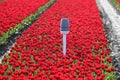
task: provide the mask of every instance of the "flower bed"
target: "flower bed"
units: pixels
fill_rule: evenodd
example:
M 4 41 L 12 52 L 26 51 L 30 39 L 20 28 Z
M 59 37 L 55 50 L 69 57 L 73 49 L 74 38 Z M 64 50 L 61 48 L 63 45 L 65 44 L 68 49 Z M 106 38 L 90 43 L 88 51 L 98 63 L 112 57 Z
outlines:
M 84 0 L 84 2 L 83 2 L 79 0 L 75 1 L 73 0 L 67 1 L 69 0 L 58 0 L 50 9 L 43 14 L 39 20 L 23 33 L 22 37 L 19 38 L 16 42 L 15 47 L 13 47 L 9 54 L 5 56 L 1 65 L 0 66 L 0 79 L 23 80 L 54 80 L 107 80 L 112 79 L 110 80 L 115 80 L 115 77 L 113 72 L 114 70 L 111 63 L 112 61 L 110 56 L 110 52 L 107 46 L 107 42 L 102 25 L 102 23 L 100 19 L 100 15 L 97 8 L 96 3 L 94 0 Z M 59 29 L 60 21 L 62 17 L 66 17 L 70 19 L 70 30 L 71 30 L 67 37 L 67 55 L 63 58 L 62 47 L 62 36 L 60 33 Z
M 30 16 L 29 16 L 23 20 L 22 19 L 21 23 L 18 24 L 11 29 L 9 29 L 6 33 L 2 33 L 2 36 L 0 38 L 0 46 L 5 45 L 7 45 L 9 41 L 9 37 L 10 39 L 14 34 L 18 34 L 19 33 L 23 30 L 28 27 L 34 22 L 38 19 L 39 16 L 53 4 L 56 0 L 51 0 L 43 6 L 39 8 L 38 9 L 34 14 L 30 14 Z
M 0 4 L 0 36 L 2 36 L 2 32 L 7 32 L 9 28 L 10 29 L 13 28 L 15 25 L 19 23 L 24 19 L 31 14 L 33 14 L 36 10 L 37 12 L 37 9 L 41 6 L 43 6 L 46 2 L 47 4 L 48 0 L 38 0 L 40 1 L 36 0 L 32 1 L 28 0 L 21 0 L 23 1 L 19 0 L 7 0 L 1 3 Z

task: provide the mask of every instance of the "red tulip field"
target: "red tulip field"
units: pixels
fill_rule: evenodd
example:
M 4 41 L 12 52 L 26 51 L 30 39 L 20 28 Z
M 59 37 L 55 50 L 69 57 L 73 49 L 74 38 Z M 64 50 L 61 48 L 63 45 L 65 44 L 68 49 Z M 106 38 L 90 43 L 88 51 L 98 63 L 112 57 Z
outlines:
M 29 28 L 22 33 L 22 36 L 17 39 L 15 45 L 11 49 L 9 54 L 5 55 L 4 59 L 2 60 L 2 64 L 0 64 L 0 80 L 116 80 L 114 72 L 115 68 L 112 65 L 112 59 L 110 55 L 110 51 L 108 45 L 107 38 L 106 38 L 103 26 L 102 20 L 101 20 L 99 11 L 95 0 L 57 0 L 54 4 L 43 13 L 36 22 L 32 24 Z M 19 23 L 25 18 L 36 11 L 38 7 L 42 6 L 50 0 L 32 0 L 34 1 L 28 0 L 5 0 L 4 2 L 0 2 L 0 34 L 2 34 L 2 32 L 7 32 L 7 30 Z M 60 22 L 61 18 L 68 18 L 70 22 L 70 31 L 68 35 L 67 36 L 67 51 L 66 56 L 63 56 L 62 47 L 62 34 L 60 34 Z
M 41 1 L 36 0 L 32 1 L 28 0 L 21 0 L 23 1 L 19 0 L 6 0 L 5 2 L 1 2 L 0 5 L 0 37 L 2 34 L 2 32 L 7 32 L 8 30 L 9 29 L 13 27 L 17 24 L 21 22 L 21 20 L 22 20 L 28 16 L 33 13 L 41 6 L 42 6 L 47 2 L 49 1 L 47 0 L 39 0 Z

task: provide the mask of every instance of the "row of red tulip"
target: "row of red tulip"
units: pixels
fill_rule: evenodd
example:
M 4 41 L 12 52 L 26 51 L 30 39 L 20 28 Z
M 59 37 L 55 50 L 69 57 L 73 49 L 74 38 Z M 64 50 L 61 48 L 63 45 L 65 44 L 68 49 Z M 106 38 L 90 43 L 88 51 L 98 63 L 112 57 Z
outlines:
M 111 73 L 115 70 L 114 69 L 111 65 L 111 61 L 109 48 L 107 46 L 107 42 L 102 25 L 102 21 L 100 20 L 100 16 L 95 0 L 83 0 L 85 1 L 77 0 L 57 0 L 57 2 L 51 7 L 41 16 L 37 22 L 33 24 L 30 28 L 25 31 L 22 36 L 17 40 L 15 45 L 10 52 L 4 59 L 2 65 L 0 65 L 0 79 L 2 80 L 3 79 L 8 80 L 6 79 L 15 80 L 105 80 L 107 73 Z M 66 17 L 70 19 L 70 32 L 67 37 L 67 54 L 64 58 L 62 51 L 62 36 L 59 31 L 60 27 L 59 28 L 61 18 L 64 18 L 62 17 Z
M 32 1 L 28 0 L 5 0 L 5 1 L 0 3 L 0 37 L 2 34 L 2 32 L 7 32 L 9 28 L 10 29 L 12 28 L 19 23 L 24 19 L 30 15 L 31 14 L 35 13 L 39 7 L 44 5 L 44 4 L 48 2 L 48 0 L 36 0 Z

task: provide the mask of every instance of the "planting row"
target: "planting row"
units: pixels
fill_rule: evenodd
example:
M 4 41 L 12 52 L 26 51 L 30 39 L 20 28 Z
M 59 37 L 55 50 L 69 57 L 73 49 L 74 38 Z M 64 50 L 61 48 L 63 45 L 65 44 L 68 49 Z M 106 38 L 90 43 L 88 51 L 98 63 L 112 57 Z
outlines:
M 32 1 L 26 0 L 21 0 L 23 1 L 17 0 L 5 0 L 5 1 L 0 3 L 0 36 L 2 36 L 2 32 L 7 32 L 9 28 L 10 29 L 12 28 L 19 23 L 24 19 L 31 14 L 35 13 L 39 7 L 44 5 L 44 4 L 48 2 L 48 0 L 38 0 L 40 1 L 36 0 Z
M 110 54 L 109 48 L 107 46 L 107 42 L 102 25 L 102 23 L 100 19 L 100 16 L 95 0 L 83 0 L 85 1 L 77 0 L 57 0 L 57 2 L 44 13 L 39 20 L 23 33 L 22 37 L 21 37 L 17 40 L 15 45 L 12 49 L 8 55 L 6 55 L 2 62 L 0 66 L 0 79 L 3 80 L 3 79 L 8 80 L 6 79 L 15 80 L 116 80 L 115 76 L 113 72 L 115 69 L 113 68 L 111 63 L 112 61 Z M 60 26 L 59 28 L 61 18 L 65 18 L 63 17 L 69 18 L 70 22 L 70 32 L 67 37 L 67 54 L 64 58 L 62 51 L 62 36 L 60 33 Z
M 13 28 L 11 28 L 6 32 L 5 33 L 2 33 L 2 36 L 0 37 L 0 45 L 4 45 L 8 43 L 10 37 L 13 35 L 19 33 L 21 30 L 25 29 L 27 27 L 34 22 L 36 20 L 36 21 L 40 14 L 41 14 L 55 2 L 55 0 L 50 0 L 49 2 L 46 3 L 46 5 L 43 6 L 42 7 L 38 8 L 38 10 L 34 14 L 31 14 L 28 17 L 22 20 L 21 23 L 17 24 L 16 26 L 13 27 Z M 10 19 L 8 21 L 10 20 L 10 21 L 13 21 Z M 18 20 L 14 20 L 14 21 L 18 21 Z M 15 24 L 15 23 L 12 23 L 12 24 Z M 22 4 L 24 4 L 24 2 Z M 30 10 L 31 8 L 29 8 Z M 22 14 L 23 16 L 24 14 Z M 16 17 L 18 17 L 17 15 Z M 46 1 L 43 1 L 46 2 Z M 37 5 L 37 2 L 36 2 Z M 34 10 L 34 8 L 33 9 Z M 27 12 L 27 11 L 26 11 Z M 24 12 L 23 12 L 24 13 Z M 14 14 L 15 15 L 15 14 Z M 20 14 L 21 15 L 21 14 Z M 22 16 L 21 16 L 22 17 Z M 15 19 L 15 18 L 14 18 Z M 5 28 L 4 28 L 5 29 Z

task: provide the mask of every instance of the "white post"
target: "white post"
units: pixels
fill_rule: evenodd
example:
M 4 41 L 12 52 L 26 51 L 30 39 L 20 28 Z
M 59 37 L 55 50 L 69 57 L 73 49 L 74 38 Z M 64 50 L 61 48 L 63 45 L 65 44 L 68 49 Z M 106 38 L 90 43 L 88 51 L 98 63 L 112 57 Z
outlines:
M 66 34 L 63 34 L 63 53 L 65 57 L 66 55 Z

